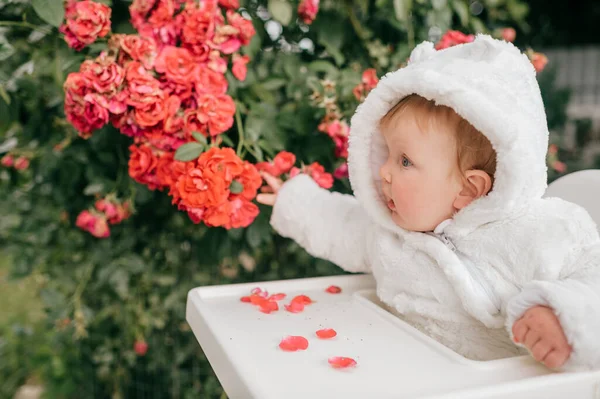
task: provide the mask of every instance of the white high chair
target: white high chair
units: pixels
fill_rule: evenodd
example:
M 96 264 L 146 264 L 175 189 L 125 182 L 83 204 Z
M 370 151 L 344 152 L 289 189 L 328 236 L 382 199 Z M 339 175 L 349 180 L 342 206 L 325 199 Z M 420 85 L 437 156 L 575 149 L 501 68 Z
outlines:
M 231 399 L 356 398 L 409 398 L 432 399 L 469 398 L 520 398 L 524 399 L 573 398 L 600 399 L 600 372 L 553 373 L 527 356 L 488 361 L 468 360 L 423 334 L 384 309 L 376 298 L 374 281 L 370 275 L 348 275 L 328 277 L 218 286 L 199 287 L 189 291 L 187 305 L 187 320 L 227 394 Z M 546 196 L 558 196 L 584 206 L 596 221 L 600 220 L 600 170 L 592 170 L 573 173 L 557 180 L 548 188 Z M 272 293 L 284 292 L 289 296 L 279 303 L 280 311 L 263 315 L 254 305 L 240 302 L 240 297 L 248 295 L 257 286 Z M 310 347 L 306 351 L 284 352 L 278 348 L 279 340 L 288 335 L 301 335 L 308 339 Z M 297 294 L 306 294 L 317 302 L 306 307 L 303 313 L 293 314 L 283 310 L 283 305 Z M 332 356 L 351 357 L 357 361 L 357 367 L 346 369 L 332 369 L 326 360 Z M 318 339 L 314 332 L 323 328 L 334 328 L 339 335 L 329 340 Z M 342 287 L 341 294 L 328 294 L 324 289 L 331 285 Z

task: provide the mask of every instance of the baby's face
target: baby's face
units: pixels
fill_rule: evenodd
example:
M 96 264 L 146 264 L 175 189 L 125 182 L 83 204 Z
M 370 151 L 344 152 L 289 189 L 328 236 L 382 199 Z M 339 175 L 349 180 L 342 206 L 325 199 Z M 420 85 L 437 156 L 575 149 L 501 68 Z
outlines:
M 455 139 L 451 133 L 431 126 L 426 132 L 421 130 L 412 112 L 404 112 L 396 118 L 390 126 L 381 130 L 390 154 L 380 170 L 383 193 L 392 218 L 395 223 L 406 230 L 424 232 L 433 231 L 437 225 L 446 219 L 451 218 L 456 210 L 453 204 L 462 187 L 462 178 L 458 165 Z

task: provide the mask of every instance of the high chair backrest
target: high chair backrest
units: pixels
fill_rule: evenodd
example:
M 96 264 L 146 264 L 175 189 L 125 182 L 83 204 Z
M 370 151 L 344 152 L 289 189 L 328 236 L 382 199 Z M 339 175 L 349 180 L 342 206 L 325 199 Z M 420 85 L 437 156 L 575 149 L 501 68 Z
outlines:
M 557 197 L 572 202 L 585 208 L 599 227 L 600 225 L 600 169 L 592 169 L 588 170 L 583 170 L 568 174 L 552 182 L 547 189 L 544 197 Z

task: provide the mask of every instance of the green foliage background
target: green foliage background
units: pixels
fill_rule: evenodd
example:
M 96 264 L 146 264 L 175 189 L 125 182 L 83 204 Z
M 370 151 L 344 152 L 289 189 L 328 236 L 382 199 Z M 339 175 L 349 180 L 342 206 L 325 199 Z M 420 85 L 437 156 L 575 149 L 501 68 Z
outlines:
M 5 168 L 0 171 L 0 256 L 9 264 L 11 279 L 28 278 L 28 289 L 40 299 L 44 310 L 42 318 L 7 320 L 0 327 L 0 397 L 8 397 L 30 376 L 45 385 L 47 397 L 135 397 L 144 391 L 153 397 L 222 397 L 222 390 L 184 319 L 186 294 L 194 286 L 339 274 L 340 270 L 328 262 L 312 258 L 293 242 L 274 235 L 268 224 L 269 209 L 262 207 L 260 217 L 247 229 L 229 231 L 196 225 L 171 205 L 168 196 L 134 183 L 127 175 L 127 147 L 131 140 L 108 127 L 96 132 L 90 140 L 80 140 L 64 118 L 62 85 L 68 73 L 75 71 L 86 57 L 95 57 L 103 47 L 100 42 L 77 54 L 66 46 L 56 27 L 62 18 L 60 1 L 28 0 L 0 1 L 0 154 L 9 151 L 31 157 L 31 168 L 21 172 Z M 337 102 L 348 119 L 358 103 L 351 93 L 365 68 L 376 67 L 378 76 L 403 64 L 415 44 L 425 39 L 436 40 L 450 27 L 467 33 L 490 32 L 509 25 L 526 32 L 527 5 L 521 0 L 481 0 L 482 11 L 473 10 L 468 0 L 323 0 L 315 23 L 307 27 L 297 22 L 297 2 L 281 0 L 249 0 L 241 3 L 253 20 L 258 34 L 245 51 L 251 58 L 246 82 L 230 79 L 230 94 L 237 102 L 245 137 L 254 153 L 252 161 L 262 160 L 285 148 L 305 163 L 319 161 L 331 172 L 337 165 L 332 141 L 316 128 L 324 113 L 309 100 L 314 90 L 323 92 L 320 80 L 327 78 L 337 83 Z M 134 199 L 136 214 L 111 230 L 111 238 L 97 239 L 73 226 L 78 213 L 92 204 L 96 196 L 111 193 Z M 542 85 L 552 127 L 559 129 L 565 122 L 564 110 L 569 94 L 554 89 L 550 73 Z M 113 33 L 134 33 L 128 21 L 128 1 L 104 0 L 113 7 Z M 137 356 L 132 348 L 136 339 L 146 339 L 150 348 L 145 356 Z M 337 181 L 334 190 L 349 192 L 348 181 Z M 227 135 L 236 143 L 240 132 L 237 125 Z M 65 149 L 54 149 L 59 142 Z

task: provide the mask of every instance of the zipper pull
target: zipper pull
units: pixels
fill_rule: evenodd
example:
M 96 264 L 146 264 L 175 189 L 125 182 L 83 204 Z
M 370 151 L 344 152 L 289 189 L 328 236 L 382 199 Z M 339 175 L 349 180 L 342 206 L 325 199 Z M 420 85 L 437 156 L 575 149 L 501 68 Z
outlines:
M 449 238 L 444 234 L 446 233 L 441 233 L 439 236 L 442 241 L 451 251 L 456 252 L 456 248 Z

